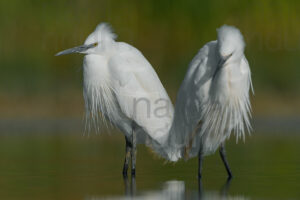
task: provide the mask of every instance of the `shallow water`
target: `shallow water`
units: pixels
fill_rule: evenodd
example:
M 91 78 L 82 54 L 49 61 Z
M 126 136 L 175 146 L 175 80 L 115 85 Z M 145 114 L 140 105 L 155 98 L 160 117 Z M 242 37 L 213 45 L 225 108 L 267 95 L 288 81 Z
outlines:
M 229 161 L 235 177 L 232 181 L 226 184 L 226 173 L 218 154 L 206 157 L 204 161 L 203 178 L 200 184 L 197 179 L 197 159 L 192 159 L 187 162 L 182 161 L 176 164 L 168 163 L 157 157 L 148 149 L 142 146 L 138 146 L 136 179 L 124 180 L 121 174 L 125 144 L 121 135 L 100 135 L 87 137 L 79 134 L 66 134 L 58 133 L 54 134 L 0 134 L 0 199 L 121 199 L 135 197 L 139 199 L 197 199 L 201 197 L 205 199 L 300 199 L 300 158 L 299 154 L 300 138 L 297 134 L 263 134 L 257 133 L 247 138 L 245 143 L 240 142 L 236 145 L 233 137 L 226 145 Z

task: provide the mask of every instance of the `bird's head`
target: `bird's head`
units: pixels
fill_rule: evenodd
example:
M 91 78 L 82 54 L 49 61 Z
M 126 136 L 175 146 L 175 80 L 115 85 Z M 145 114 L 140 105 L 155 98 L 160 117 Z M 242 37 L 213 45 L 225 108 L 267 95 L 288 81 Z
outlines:
M 236 28 L 232 26 L 224 25 L 223 26 L 218 29 L 217 28 L 218 38 L 218 50 L 220 57 L 220 59 L 224 64 L 227 60 L 232 59 L 236 59 L 240 58 L 243 54 L 245 46 L 245 43 L 242 35 L 240 31 Z
M 90 54 L 96 54 L 100 53 L 106 48 L 111 45 L 111 43 L 115 40 L 117 36 L 113 32 L 110 26 L 106 23 L 101 23 L 96 27 L 95 31 L 90 34 L 85 41 L 83 45 L 82 45 L 65 50 L 60 52 L 55 55 L 57 56 L 64 55 L 73 53 Z

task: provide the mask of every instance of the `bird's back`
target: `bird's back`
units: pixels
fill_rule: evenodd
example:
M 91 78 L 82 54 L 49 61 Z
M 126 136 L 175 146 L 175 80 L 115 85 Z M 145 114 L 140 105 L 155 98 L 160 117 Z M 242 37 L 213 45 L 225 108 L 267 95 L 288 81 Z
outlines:
M 173 116 L 173 106 L 169 97 L 155 71 L 147 60 L 140 51 L 126 43 L 119 42 L 117 43 L 116 52 L 108 59 L 108 67 L 110 75 L 110 79 L 115 98 L 122 115 L 136 125 L 138 133 L 137 137 L 140 143 L 145 143 L 151 145 L 155 148 L 161 148 L 160 145 L 164 143 L 168 135 Z M 115 124 L 129 135 L 131 134 L 131 129 L 124 130 L 124 125 L 122 121 L 114 121 L 113 123 Z M 130 127 L 127 124 L 126 127 Z
M 115 41 L 116 36 L 108 24 L 100 24 L 89 36 L 86 40 L 85 45 L 93 45 L 94 47 L 87 54 L 84 59 L 83 71 L 84 85 L 84 95 L 87 117 L 97 129 L 98 123 L 98 119 L 102 118 L 107 120 L 117 127 L 130 139 L 133 129 L 137 132 L 137 142 L 152 145 L 157 152 L 159 152 L 168 135 L 173 116 L 173 106 L 155 71 L 147 60 L 139 50 L 128 44 Z
M 216 66 L 215 60 L 209 58 L 215 57 L 216 51 L 216 40 L 208 43 L 200 49 L 196 55 L 191 62 L 189 66 L 183 81 L 177 94 L 175 109 L 174 120 L 172 128 L 172 134 L 169 139 L 169 145 L 173 147 L 174 151 L 179 150 L 181 154 L 185 154 L 183 153 L 184 147 L 188 145 L 190 141 L 194 140 L 195 136 L 194 130 L 197 126 L 201 118 L 202 112 L 202 107 L 208 100 L 208 95 L 209 89 L 211 82 L 211 78 Z

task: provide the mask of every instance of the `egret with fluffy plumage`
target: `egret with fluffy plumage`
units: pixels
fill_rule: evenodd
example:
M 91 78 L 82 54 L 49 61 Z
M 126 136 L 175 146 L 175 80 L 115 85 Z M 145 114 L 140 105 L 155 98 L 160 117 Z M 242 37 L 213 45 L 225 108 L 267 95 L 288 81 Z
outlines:
M 125 160 L 123 168 L 123 175 L 126 177 L 130 159 L 131 157 L 131 172 L 134 176 L 136 165 L 136 144 L 143 143 L 151 146 L 157 151 L 162 153 L 163 144 L 166 143 L 167 136 L 166 134 L 171 124 L 173 116 L 173 106 L 154 69 L 141 52 L 127 43 L 115 41 L 116 36 L 112 31 L 108 24 L 102 23 L 96 27 L 95 31 L 90 34 L 83 45 L 59 52 L 57 55 L 61 55 L 73 53 L 80 53 L 85 54 L 83 64 L 83 89 L 85 104 L 86 115 L 87 119 L 91 121 L 91 125 L 98 126 L 98 119 L 103 119 L 109 122 L 124 133 L 126 142 L 126 149 Z
M 238 138 L 245 136 L 245 128 L 250 129 L 249 115 L 250 113 L 249 90 L 251 86 L 251 79 L 249 65 L 243 53 L 244 45 L 243 37 L 237 28 L 223 25 L 218 31 L 218 40 L 210 42 L 203 47 L 192 61 L 177 96 L 175 112 L 171 101 L 155 71 L 141 52 L 127 43 L 115 41 L 116 36 L 107 24 L 100 24 L 88 37 L 83 45 L 60 52 L 56 55 L 79 53 L 85 54 L 83 65 L 83 83 L 86 117 L 97 127 L 98 119 L 104 119 L 123 132 L 125 136 L 126 148 L 125 158 L 122 175 L 126 176 L 131 157 L 131 173 L 135 176 L 136 162 L 136 143 L 143 143 L 152 147 L 154 151 L 163 157 L 171 161 L 176 161 L 182 157 L 189 158 L 199 155 L 199 177 L 201 177 L 201 166 L 203 156 L 213 153 L 220 146 L 220 154 L 230 177 L 231 173 L 225 154 L 224 143 L 233 130 Z
M 220 147 L 219 152 L 228 174 L 229 178 L 233 176 L 226 158 L 225 149 L 225 140 L 229 138 L 233 131 L 237 140 L 241 138 L 245 139 L 245 128 L 250 134 L 251 128 L 250 120 L 251 114 L 251 107 L 249 97 L 249 92 L 250 88 L 253 90 L 249 65 L 244 53 L 245 44 L 241 32 L 235 27 L 225 25 L 217 30 L 218 34 L 217 40 L 209 42 L 202 47 L 191 62 L 177 96 L 175 108 L 174 121 L 182 122 L 174 125 L 175 130 L 172 136 L 170 134 L 169 148 L 181 151 L 181 155 L 187 159 L 198 155 L 198 174 L 201 178 L 202 162 L 204 156 L 214 153 Z M 185 148 L 180 148 L 183 143 Z

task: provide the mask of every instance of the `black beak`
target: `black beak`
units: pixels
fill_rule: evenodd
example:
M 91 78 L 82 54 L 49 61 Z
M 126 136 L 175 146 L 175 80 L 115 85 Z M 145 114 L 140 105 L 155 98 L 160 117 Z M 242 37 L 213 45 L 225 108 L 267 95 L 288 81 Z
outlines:
M 87 50 L 98 45 L 98 43 L 92 43 L 94 44 L 84 45 L 83 45 L 71 48 L 60 52 L 55 55 L 56 56 L 64 55 L 74 53 L 83 53 Z
M 219 59 L 218 65 L 213 75 L 213 79 L 214 78 L 221 68 L 222 67 L 223 67 L 226 62 L 233 54 L 232 52 L 231 54 L 230 54 L 224 58 L 223 59 L 220 55 L 220 61 Z
M 222 67 L 226 62 L 233 54 L 232 52 L 231 54 L 230 54 L 224 58 L 221 57 L 218 63 L 218 67 Z

